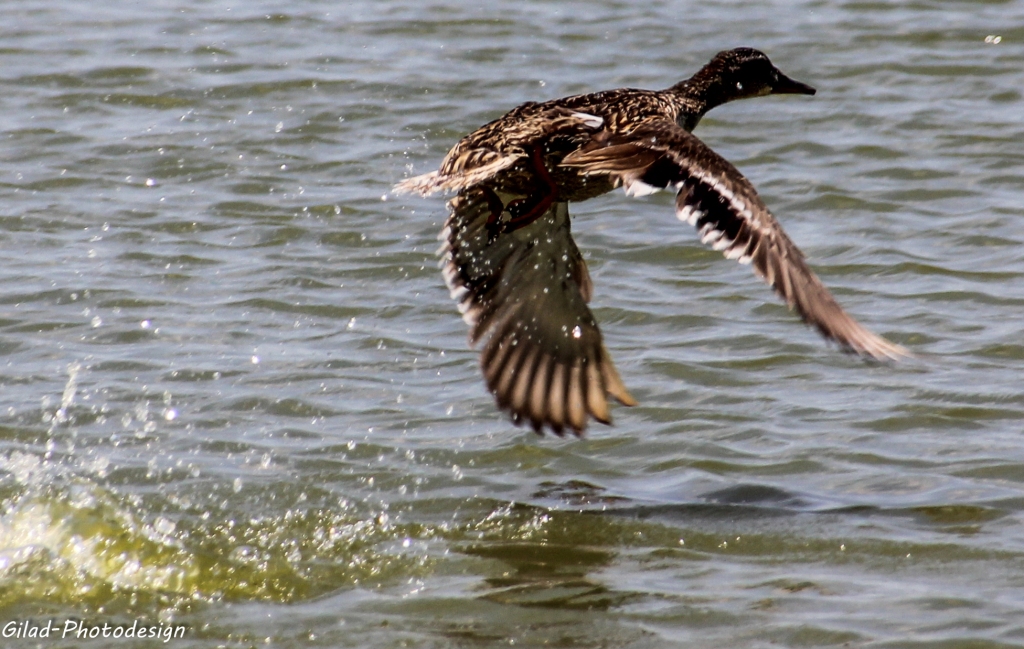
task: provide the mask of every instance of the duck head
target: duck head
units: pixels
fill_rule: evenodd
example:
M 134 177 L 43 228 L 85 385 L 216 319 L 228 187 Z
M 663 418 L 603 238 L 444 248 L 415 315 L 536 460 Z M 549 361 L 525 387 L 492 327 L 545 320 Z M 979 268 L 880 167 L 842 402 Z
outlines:
M 816 91 L 813 87 L 790 78 L 775 67 L 764 53 L 752 48 L 737 48 L 718 53 L 714 58 L 691 78 L 679 84 L 675 88 L 704 101 L 707 109 L 735 100 L 773 94 L 797 94 L 814 95 Z
M 798 94 L 813 95 L 817 92 L 813 87 L 790 78 L 773 65 L 767 56 L 758 50 L 750 48 L 738 48 L 718 53 L 701 72 L 710 72 L 723 102 L 739 99 L 774 94 Z

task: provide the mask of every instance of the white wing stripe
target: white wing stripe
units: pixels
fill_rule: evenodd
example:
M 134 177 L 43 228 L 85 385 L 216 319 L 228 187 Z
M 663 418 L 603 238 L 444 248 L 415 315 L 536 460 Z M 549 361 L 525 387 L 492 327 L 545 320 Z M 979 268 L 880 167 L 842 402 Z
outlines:
M 604 119 L 602 117 L 582 112 L 572 112 L 572 117 L 579 119 L 587 126 L 590 128 L 595 129 L 602 127 L 604 123 Z
M 625 181 L 624 190 L 627 196 L 638 197 L 650 195 L 662 191 L 662 189 L 639 180 Z
M 685 205 L 679 210 L 677 210 L 677 218 L 682 221 L 694 226 L 704 213 L 701 211 L 689 205 Z

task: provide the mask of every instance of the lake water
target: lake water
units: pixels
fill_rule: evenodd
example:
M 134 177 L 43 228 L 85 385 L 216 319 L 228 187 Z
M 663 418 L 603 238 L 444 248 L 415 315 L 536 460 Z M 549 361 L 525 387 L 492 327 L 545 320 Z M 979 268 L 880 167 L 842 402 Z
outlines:
M 5 5 L 0 50 L 0 625 L 184 625 L 185 639 L 148 639 L 131 646 L 220 647 L 1003 647 L 1024 645 L 1024 108 L 1024 5 L 1016 2 L 511 2 L 240 2 L 70 3 L 45 1 Z M 574 231 L 595 279 L 594 308 L 623 379 L 641 405 L 614 409 L 615 427 L 592 426 L 586 439 L 541 437 L 507 423 L 492 404 L 434 259 L 445 200 L 389 196 L 393 182 L 432 169 L 458 137 L 522 102 L 620 86 L 662 88 L 688 76 L 719 50 L 744 45 L 763 49 L 784 72 L 819 89 L 817 96 L 768 97 L 717 108 L 695 132 L 747 175 L 840 301 L 864 324 L 913 351 L 916 358 L 894 365 L 870 364 L 842 353 L 805 327 L 749 271 L 700 246 L 693 230 L 674 219 L 670 195 L 629 200 L 619 192 L 574 206 Z M 56 634 L 46 639 L 4 638 L 2 647 L 112 646 Z

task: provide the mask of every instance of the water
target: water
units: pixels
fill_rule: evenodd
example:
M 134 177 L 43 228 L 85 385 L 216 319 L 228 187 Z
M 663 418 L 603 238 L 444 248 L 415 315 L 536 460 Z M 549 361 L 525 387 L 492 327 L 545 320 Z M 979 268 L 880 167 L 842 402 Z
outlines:
M 526 3 L 310 2 L 283 6 L 232 2 L 75 5 L 48 1 L 5 7 L 0 54 L 0 246 L 0 622 L 186 625 L 179 647 L 736 646 L 1004 647 L 1024 645 L 1024 347 L 1020 340 L 1024 166 L 1021 100 L 1024 8 L 1018 3 Z M 433 258 L 444 201 L 387 196 L 394 181 L 431 169 L 460 135 L 520 103 L 613 86 L 664 87 L 692 73 L 718 50 L 739 45 L 761 47 L 789 75 L 818 87 L 818 96 L 755 99 L 714 110 L 696 133 L 746 173 L 841 302 L 861 321 L 917 354 L 901 365 L 869 365 L 825 345 L 744 269 L 703 248 L 673 216 L 668 195 L 630 201 L 619 193 L 574 206 L 575 231 L 596 283 L 594 307 L 618 367 L 640 407 L 614 409 L 615 427 L 594 426 L 586 440 L 542 438 L 506 423 L 488 397 Z M 3 640 L 4 646 L 109 646 L 109 640 Z

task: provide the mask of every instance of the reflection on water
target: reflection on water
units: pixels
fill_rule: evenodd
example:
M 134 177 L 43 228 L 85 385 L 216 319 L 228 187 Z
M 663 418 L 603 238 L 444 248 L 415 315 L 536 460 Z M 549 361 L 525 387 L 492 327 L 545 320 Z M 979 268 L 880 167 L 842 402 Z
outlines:
M 719 4 L 672 6 L 605 3 L 450 6 L 309 3 L 287 8 L 216 2 L 134 8 L 40 4 L 4 13 L 0 230 L 0 538 L 0 622 L 49 619 L 187 624 L 186 646 L 714 646 L 821 645 L 1012 646 L 1022 637 L 1021 543 L 1024 394 L 1020 389 L 1021 215 L 1019 12 L 1013 5 Z M 897 365 L 866 364 L 825 345 L 744 269 L 705 249 L 673 217 L 669 195 L 629 201 L 618 193 L 577 206 L 573 230 L 596 282 L 593 306 L 625 382 L 640 403 L 578 442 L 516 430 L 496 412 L 435 265 L 444 201 L 390 197 L 393 182 L 431 168 L 459 136 L 521 102 L 623 85 L 660 88 L 686 77 L 719 48 L 754 45 L 820 93 L 808 101 L 766 98 L 716 109 L 696 133 L 745 172 L 840 301 L 867 326 L 914 351 L 917 358 Z

